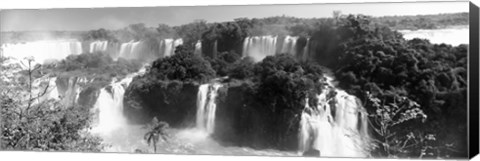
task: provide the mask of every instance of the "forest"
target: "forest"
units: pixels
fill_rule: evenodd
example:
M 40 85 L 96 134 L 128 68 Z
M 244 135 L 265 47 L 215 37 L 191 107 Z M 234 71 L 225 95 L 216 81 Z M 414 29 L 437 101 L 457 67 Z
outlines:
M 219 130 L 214 137 L 223 143 L 258 148 L 274 148 L 284 150 L 296 149 L 295 143 L 299 120 L 297 116 L 307 104 L 314 104 L 316 95 L 325 90 L 322 85 L 326 83 L 325 75 L 331 75 L 339 82 L 338 86 L 361 100 L 369 115 L 371 139 L 370 145 L 365 147 L 372 157 L 407 158 L 459 158 L 467 156 L 467 58 L 468 44 L 456 46 L 444 44 L 433 44 L 423 39 L 405 40 L 398 29 L 435 29 L 455 25 L 468 25 L 468 14 L 464 13 L 444 15 L 386 17 L 373 17 L 361 15 L 344 15 L 337 13 L 331 18 L 304 19 L 284 16 L 257 19 L 239 18 L 229 22 L 209 23 L 201 20 L 184 25 L 171 27 L 164 24 L 149 28 L 142 24 L 134 24 L 116 31 L 102 29 L 85 32 L 79 35 L 83 41 L 106 40 L 114 42 L 126 42 L 132 40 L 140 40 L 153 43 L 163 38 L 182 38 L 185 43 L 176 48 L 173 56 L 150 60 L 145 74 L 134 78 L 126 91 L 125 101 L 127 105 L 125 112 L 130 121 L 143 124 L 155 117 L 161 118 L 173 127 L 185 126 L 183 119 L 195 113 L 187 106 L 195 106 L 195 86 L 220 78 L 222 83 L 226 84 L 219 99 L 220 119 L 230 119 L 222 126 L 229 130 Z M 32 103 L 36 98 L 31 96 L 33 78 L 39 78 L 45 74 L 70 75 L 75 71 L 81 74 L 104 78 L 102 86 L 107 84 L 112 77 L 122 77 L 141 68 L 140 60 L 113 60 L 104 53 L 85 53 L 75 56 L 70 56 L 54 65 L 29 66 L 19 77 L 0 80 L 0 104 L 2 111 L 2 149 L 11 149 L 79 151 L 99 151 L 103 148 L 98 138 L 82 133 L 82 129 L 91 125 L 87 107 L 56 107 L 63 105 L 52 101 L 39 104 Z M 249 57 L 241 57 L 243 41 L 246 37 L 257 35 L 299 35 L 298 44 L 303 47 L 309 42 L 311 53 L 306 61 L 288 53 L 277 53 L 258 62 Z M 193 54 L 197 40 L 202 41 L 202 55 Z M 15 67 L 3 65 L 1 71 L 13 71 Z M 26 100 L 20 100 L 15 95 L 25 95 Z M 311 98 L 306 103 L 305 98 Z

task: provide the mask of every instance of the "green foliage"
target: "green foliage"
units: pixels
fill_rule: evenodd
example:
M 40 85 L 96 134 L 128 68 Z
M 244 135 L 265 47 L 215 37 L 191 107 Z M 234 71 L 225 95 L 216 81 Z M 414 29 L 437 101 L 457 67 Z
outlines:
M 205 20 L 197 20 L 194 22 L 183 25 L 174 27 L 177 36 L 182 38 L 185 46 L 188 48 L 194 49 L 195 47 L 195 43 L 202 38 L 202 34 L 208 30 L 209 26 Z
M 320 93 L 323 80 L 323 71 L 317 65 L 309 64 L 301 64 L 294 59 L 291 55 L 285 54 L 280 54 L 280 55 L 267 57 L 261 62 L 255 65 L 254 73 L 259 85 L 257 93 L 259 100 L 263 102 L 269 108 L 274 112 L 279 110 L 275 108 L 298 108 L 296 109 L 291 109 L 296 113 L 301 110 L 302 105 L 301 104 L 302 100 L 309 96 Z M 280 109 L 281 112 L 284 109 Z
M 427 140 L 416 140 L 422 137 L 423 134 L 419 134 L 415 131 L 405 130 L 404 124 L 421 119 L 422 123 L 426 120 L 427 116 L 420 108 L 418 104 L 404 96 L 395 95 L 390 98 L 382 96 L 379 98 L 367 92 L 366 96 L 367 98 L 365 104 L 376 111 L 369 115 L 371 126 L 374 132 L 374 136 L 372 146 L 374 153 L 378 157 L 385 157 L 392 158 L 407 157 L 416 155 L 420 152 L 425 149 L 427 145 L 424 144 Z M 381 97 L 384 99 L 393 99 L 393 103 L 386 104 L 386 102 L 381 100 Z M 434 135 L 430 134 L 424 134 L 430 137 L 426 139 L 434 140 Z M 420 153 L 419 157 L 421 158 L 424 154 Z
M 249 109 L 262 116 L 270 116 L 261 119 L 262 124 L 266 130 L 262 136 L 267 136 L 264 141 L 273 146 L 287 149 L 292 147 L 285 145 L 291 140 L 295 138 L 297 133 L 299 117 L 297 117 L 305 105 L 304 99 L 308 97 L 313 97 L 321 92 L 321 87 L 324 82 L 323 77 L 324 72 L 317 64 L 302 64 L 295 60 L 292 55 L 284 54 L 280 54 L 273 56 L 268 56 L 261 62 L 254 65 L 252 78 L 253 86 L 242 86 L 247 91 L 251 93 L 253 100 L 247 100 Z M 237 125 L 243 128 L 248 128 L 252 125 Z
M 91 30 L 86 33 L 82 35 L 82 40 L 86 41 L 89 40 L 107 40 L 112 42 L 116 42 L 118 41 L 111 31 L 101 28 L 97 30 Z
M 55 100 L 45 99 L 47 91 L 52 89 L 48 86 L 48 81 L 33 86 L 33 80 L 32 73 L 40 68 L 33 68 L 29 65 L 26 75 L 21 76 L 27 78 L 26 83 L 18 83 L 18 76 L 8 76 L 4 79 L 0 80 L 0 105 L 2 122 L 1 143 L 0 148 L 10 150 L 62 151 L 99 152 L 103 149 L 100 138 L 92 136 L 86 131 L 90 128 L 90 114 L 87 108 L 77 107 L 65 107 Z M 7 67 L 7 72 L 11 72 L 15 73 L 15 67 Z M 28 60 L 30 65 L 32 60 Z M 11 88 L 2 88 L 4 87 L 13 87 Z
M 242 80 L 247 79 L 251 77 L 253 77 L 254 71 L 254 60 L 249 57 L 246 57 L 236 62 L 231 66 L 228 76 L 231 78 Z
M 380 24 L 384 24 L 391 28 L 400 30 L 405 29 L 411 30 L 426 29 L 435 29 L 458 25 L 468 25 L 469 20 L 468 13 L 454 13 L 452 14 L 447 14 L 427 15 L 405 16 L 389 16 L 374 18 L 373 21 Z
M 206 60 L 210 63 L 212 67 L 216 72 L 217 76 L 223 77 L 228 75 L 233 67 L 234 63 L 235 63 L 240 60 L 240 56 L 237 54 L 233 52 L 222 52 L 215 58 L 211 58 L 207 57 Z
M 168 134 L 165 132 L 167 131 L 169 127 L 168 123 L 161 121 L 160 123 L 156 117 L 154 117 L 151 122 L 152 123 L 148 124 L 146 128 L 150 129 L 149 130 L 144 136 L 144 138 L 150 146 L 151 144 L 154 149 L 154 153 L 156 153 L 157 146 L 158 140 L 159 142 L 160 136 L 164 141 L 168 141 Z
M 164 37 L 171 38 L 173 38 L 175 33 L 175 30 L 171 27 L 165 24 L 159 24 L 157 28 L 156 29 L 159 34 L 160 35 Z
M 205 52 L 207 57 L 216 58 L 216 52 L 229 52 L 233 50 L 237 53 L 241 53 L 241 47 L 243 43 L 244 33 L 242 33 L 242 30 L 238 24 L 234 22 L 227 22 L 223 23 L 218 23 L 211 25 L 207 31 L 203 33 L 202 38 L 202 48 L 204 54 Z
M 207 61 L 203 59 L 200 55 L 196 55 L 184 49 L 182 45 L 176 48 L 176 54 L 170 57 L 162 58 L 158 59 L 152 63 L 151 68 L 149 72 L 145 74 L 145 77 L 150 77 L 156 80 L 169 80 L 192 81 L 207 81 L 215 76 L 215 72 Z
M 70 55 L 65 59 L 60 62 L 56 67 L 51 67 L 54 73 L 58 73 L 60 75 L 73 76 L 71 75 L 80 76 L 93 77 L 105 79 L 108 83 L 112 77 L 117 77 L 121 78 L 131 73 L 138 71 L 141 67 L 141 63 L 135 60 L 128 60 L 120 58 L 116 61 L 106 54 L 100 53 L 83 53 L 79 55 Z

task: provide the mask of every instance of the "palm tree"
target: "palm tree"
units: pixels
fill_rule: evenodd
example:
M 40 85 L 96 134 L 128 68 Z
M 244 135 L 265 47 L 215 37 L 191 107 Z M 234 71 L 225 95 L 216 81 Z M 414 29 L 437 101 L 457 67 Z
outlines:
M 152 120 L 152 122 L 146 127 L 150 129 L 149 130 L 145 135 L 144 138 L 147 142 L 150 147 L 151 143 L 154 149 L 154 153 L 156 153 L 156 152 L 157 147 L 156 147 L 158 140 L 159 142 L 160 136 L 164 141 L 168 142 L 167 138 L 168 134 L 167 135 L 166 131 L 169 127 L 168 123 L 161 121 L 160 123 L 156 117 L 155 116 Z

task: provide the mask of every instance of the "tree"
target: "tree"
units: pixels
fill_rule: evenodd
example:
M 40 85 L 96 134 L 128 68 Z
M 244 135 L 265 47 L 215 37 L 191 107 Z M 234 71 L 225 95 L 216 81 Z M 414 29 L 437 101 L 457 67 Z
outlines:
M 160 34 L 159 35 L 164 37 L 167 38 L 172 38 L 175 32 L 173 28 L 165 24 L 159 24 L 157 28 L 156 27 L 156 31 Z
M 81 108 L 76 106 L 70 107 L 65 107 L 54 99 L 46 98 L 46 94 L 53 89 L 49 86 L 49 76 L 47 75 L 35 80 L 33 74 L 36 70 L 41 70 L 40 66 L 32 67 L 33 59 L 28 57 L 25 72 L 17 71 L 15 66 L 6 66 L 0 64 L 1 68 L 6 70 L 6 79 L 0 79 L 0 118 L 2 118 L 2 130 L 0 138 L 1 143 L 0 148 L 10 150 L 25 150 L 48 151 L 54 150 L 65 151 L 100 152 L 103 148 L 100 138 L 92 136 L 84 130 L 90 128 L 90 113 L 87 108 Z M 13 77 L 8 76 L 13 74 Z
M 156 117 L 154 117 L 151 122 L 147 127 L 149 130 L 144 136 L 144 138 L 147 142 L 150 147 L 151 144 L 154 149 L 154 153 L 156 153 L 157 149 L 157 142 L 159 141 L 160 137 L 165 141 L 168 141 L 168 137 L 167 139 L 168 134 L 165 132 L 167 131 L 169 127 L 168 123 L 161 121 L 160 123 Z
M 202 51 L 209 57 L 214 58 L 218 55 L 214 54 L 218 51 L 219 52 L 229 52 L 233 50 L 237 53 L 241 53 L 244 36 L 242 32 L 242 28 L 235 22 L 227 22 L 225 23 L 218 23 L 211 25 L 209 29 L 202 34 Z
M 152 64 L 151 70 L 144 76 L 148 77 L 152 77 L 156 80 L 169 80 L 192 81 L 198 81 L 202 82 L 207 81 L 215 76 L 215 72 L 212 68 L 209 62 L 207 61 L 199 55 L 195 55 L 190 51 L 182 46 L 176 47 L 176 54 L 170 57 L 156 59 Z
M 403 96 L 394 95 L 393 98 L 383 97 L 384 100 L 379 99 L 379 97 L 367 92 L 366 94 L 367 100 L 366 104 L 373 107 L 375 111 L 371 112 L 369 121 L 370 125 L 375 133 L 372 138 L 373 142 L 370 151 L 373 150 L 375 155 L 379 155 L 381 157 L 396 158 L 417 155 L 421 158 L 427 155 L 427 150 L 432 150 L 437 148 L 430 145 L 435 139 L 435 135 L 426 133 L 419 133 L 407 125 L 421 118 L 422 124 L 427 119 L 427 115 L 422 111 L 417 103 Z M 393 103 L 387 103 L 384 99 L 393 99 Z
M 176 31 L 177 36 L 182 38 L 184 42 L 184 45 L 188 48 L 195 48 L 195 43 L 202 38 L 202 34 L 208 30 L 209 26 L 205 20 L 195 20 L 194 22 L 183 25 L 176 27 L 174 27 L 175 33 Z

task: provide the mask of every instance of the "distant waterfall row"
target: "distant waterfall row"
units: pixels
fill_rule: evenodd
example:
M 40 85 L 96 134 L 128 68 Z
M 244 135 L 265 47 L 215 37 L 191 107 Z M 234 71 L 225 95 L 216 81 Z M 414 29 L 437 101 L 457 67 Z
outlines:
M 320 151 L 320 156 L 339 157 L 366 157 L 365 153 L 363 150 L 367 143 L 368 135 L 368 122 L 367 114 L 360 102 L 356 97 L 336 88 L 329 87 L 317 96 L 318 101 L 316 106 L 310 107 L 307 103 L 305 108 L 301 115 L 299 134 L 299 152 L 307 152 L 313 149 Z M 330 96 L 333 92 L 334 96 Z
M 130 59 L 135 59 L 142 58 L 146 56 L 159 57 L 165 57 L 173 55 L 176 47 L 183 44 L 183 39 L 162 39 L 158 44 L 158 48 L 150 43 L 143 41 L 132 41 L 124 43 L 110 43 L 106 41 L 95 41 L 90 44 L 90 53 L 99 52 L 109 52 L 111 56 L 115 59 L 121 58 Z M 145 54 L 151 53 L 149 56 Z
M 278 53 L 286 53 L 294 55 L 302 54 L 303 58 L 307 53 L 308 47 L 308 41 L 305 46 L 300 49 L 297 45 L 298 36 L 286 36 L 282 39 L 278 36 L 266 35 L 268 36 L 254 36 L 245 38 L 243 45 L 242 56 L 244 57 L 248 56 L 252 58 L 257 61 L 261 60 L 265 57 L 274 55 Z
M 63 40 L 41 41 L 37 41 L 21 43 L 2 44 L 0 50 L 0 56 L 5 57 L 11 57 L 21 61 L 26 57 L 33 57 L 37 63 L 46 63 L 50 61 L 56 61 L 64 59 L 70 55 L 77 55 L 85 52 L 94 53 L 101 52 L 106 53 L 115 59 L 121 58 L 130 59 L 155 58 L 169 56 L 173 55 L 176 47 L 183 44 L 183 39 L 163 39 L 155 44 L 155 42 L 137 41 L 133 41 L 122 43 L 103 41 L 82 42 L 75 40 Z M 201 53 L 201 44 L 200 41 L 195 44 L 195 53 Z
M 12 57 L 16 59 L 21 60 L 26 57 L 34 57 L 35 61 L 43 63 L 43 62 L 47 62 L 51 60 L 60 60 L 65 58 L 70 55 L 76 55 L 82 53 L 82 46 L 81 42 L 69 40 L 64 41 L 39 41 L 22 43 L 12 44 L 2 44 L 1 48 L 1 52 L 0 56 L 7 57 Z

